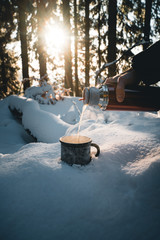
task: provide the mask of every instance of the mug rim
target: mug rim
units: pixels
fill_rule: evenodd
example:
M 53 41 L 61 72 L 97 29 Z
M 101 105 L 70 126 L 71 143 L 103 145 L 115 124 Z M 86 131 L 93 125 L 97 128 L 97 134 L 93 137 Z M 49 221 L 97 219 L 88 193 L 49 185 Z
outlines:
M 62 143 L 69 144 L 78 145 L 82 144 L 91 143 L 92 142 L 91 138 L 85 136 L 79 135 L 79 137 L 83 137 L 84 139 L 84 141 L 82 142 L 74 142 L 74 139 L 78 137 L 77 135 L 71 135 L 67 136 L 64 136 L 59 139 L 60 142 Z M 69 138 L 71 138 L 71 140 L 69 141 L 66 140 Z

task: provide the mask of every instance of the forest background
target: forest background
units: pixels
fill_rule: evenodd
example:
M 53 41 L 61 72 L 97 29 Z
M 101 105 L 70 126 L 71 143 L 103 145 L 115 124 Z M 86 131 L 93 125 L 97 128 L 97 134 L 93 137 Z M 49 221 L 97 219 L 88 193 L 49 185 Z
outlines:
M 45 78 L 54 84 L 63 84 L 66 89 L 71 88 L 73 95 L 80 96 L 83 86 L 88 86 L 96 84 L 95 79 L 95 72 L 102 67 L 104 63 L 111 62 L 123 55 L 120 61 L 105 69 L 103 76 L 112 76 L 127 69 L 130 65 L 133 54 L 147 48 L 151 43 L 160 39 L 160 0 L 62 0 L 0 0 L 0 99 L 12 94 L 19 94 L 29 87 L 34 84 L 36 79 Z M 146 41 L 146 43 L 133 50 L 129 49 L 142 41 Z

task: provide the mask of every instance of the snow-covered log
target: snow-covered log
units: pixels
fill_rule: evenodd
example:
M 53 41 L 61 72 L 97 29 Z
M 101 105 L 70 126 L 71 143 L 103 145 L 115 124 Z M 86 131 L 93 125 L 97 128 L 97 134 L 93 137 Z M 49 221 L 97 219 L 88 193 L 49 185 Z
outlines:
M 49 143 L 58 142 L 60 137 L 63 136 L 70 125 L 66 123 L 54 114 L 41 110 L 37 101 L 23 97 L 13 95 L 9 97 L 9 107 L 12 111 L 15 110 L 21 114 L 22 116 L 22 123 L 25 129 L 26 130 L 30 132 L 33 137 L 37 139 L 37 141 Z

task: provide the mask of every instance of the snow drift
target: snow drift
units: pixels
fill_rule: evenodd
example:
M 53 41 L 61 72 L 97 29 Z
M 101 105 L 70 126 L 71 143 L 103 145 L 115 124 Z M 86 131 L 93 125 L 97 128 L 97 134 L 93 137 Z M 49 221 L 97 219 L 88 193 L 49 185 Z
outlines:
M 15 109 L 22 114 L 22 123 L 25 129 L 29 131 L 33 137 L 34 137 L 39 141 L 45 142 L 49 143 L 58 141 L 60 137 L 64 135 L 69 125 L 63 121 L 55 115 L 51 113 L 49 113 L 40 109 L 38 102 L 32 99 L 28 99 L 24 97 L 13 96 L 9 96 L 9 106 L 11 110 Z
M 76 106 L 81 110 L 83 105 L 76 98 L 68 97 L 62 102 L 58 102 L 54 105 L 41 105 L 29 100 L 30 107 L 25 106 L 27 101 L 24 97 L 20 101 L 14 97 L 0 101 L 0 188 L 1 194 L 0 203 L 0 238 L 7 240 L 26 240 L 30 239 L 39 240 L 62 240 L 67 239 L 102 240 L 107 239 L 122 240 L 153 240 L 158 240 L 160 235 L 159 223 L 160 215 L 160 208 L 159 204 L 160 192 L 160 119 L 158 113 L 124 112 L 102 112 L 95 108 L 87 107 L 81 125 L 80 134 L 89 137 L 102 148 L 100 156 L 92 159 L 91 163 L 86 166 L 73 165 L 72 167 L 61 161 L 60 156 L 60 146 L 58 134 L 75 134 L 78 128 L 79 116 Z M 14 118 L 8 109 L 8 104 L 22 111 L 27 121 L 24 125 L 30 126 L 34 130 L 37 126 L 34 121 L 41 126 L 35 132 L 39 131 L 39 139 L 43 138 L 44 133 L 43 126 L 54 138 L 55 143 L 29 142 L 24 129 Z

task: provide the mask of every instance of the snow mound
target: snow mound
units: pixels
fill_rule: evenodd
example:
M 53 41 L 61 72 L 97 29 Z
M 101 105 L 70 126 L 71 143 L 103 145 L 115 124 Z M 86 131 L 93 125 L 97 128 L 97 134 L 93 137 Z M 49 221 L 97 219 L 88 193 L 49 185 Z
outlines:
M 22 123 L 25 129 L 29 131 L 31 135 L 37 139 L 37 141 L 42 142 L 50 143 L 57 142 L 61 136 L 63 136 L 70 125 L 65 122 L 55 115 L 51 113 L 41 110 L 39 106 L 38 102 L 32 99 L 28 99 L 24 97 L 13 96 L 9 96 L 9 106 L 12 110 L 16 109 L 18 112 L 22 113 Z
M 34 99 L 38 101 L 39 103 L 44 104 L 55 104 L 56 102 L 56 98 L 54 93 L 53 90 L 52 86 L 45 81 L 42 81 L 41 84 L 41 86 L 34 86 L 30 87 L 25 90 L 25 97 Z
M 56 105 L 40 105 L 35 101 L 13 96 L 0 102 L 0 187 L 1 191 L 0 218 L 0 238 L 7 240 L 26 240 L 30 239 L 39 240 L 69 240 L 100 240 L 110 239 L 119 240 L 158 240 L 160 235 L 159 221 L 160 217 L 160 209 L 159 205 L 160 193 L 160 116 L 155 113 L 101 111 L 97 109 L 87 107 L 81 121 L 80 134 L 89 137 L 100 146 L 101 152 L 98 158 L 93 158 L 89 165 L 83 166 L 73 165 L 72 167 L 61 161 L 60 145 L 58 137 L 54 135 L 56 143 L 48 143 L 36 142 L 26 144 L 20 136 L 25 132 L 23 128 L 14 118 L 8 109 L 8 104 L 22 113 L 22 121 L 26 121 L 25 126 L 30 127 L 35 134 L 40 134 L 39 139 L 48 138 L 43 131 L 47 131 L 53 141 L 52 135 L 77 134 L 79 113 L 76 104 L 82 110 L 82 103 L 71 96 L 63 101 L 58 101 Z M 76 114 L 77 118 L 74 125 L 73 124 Z M 74 106 L 72 99 L 76 102 Z

